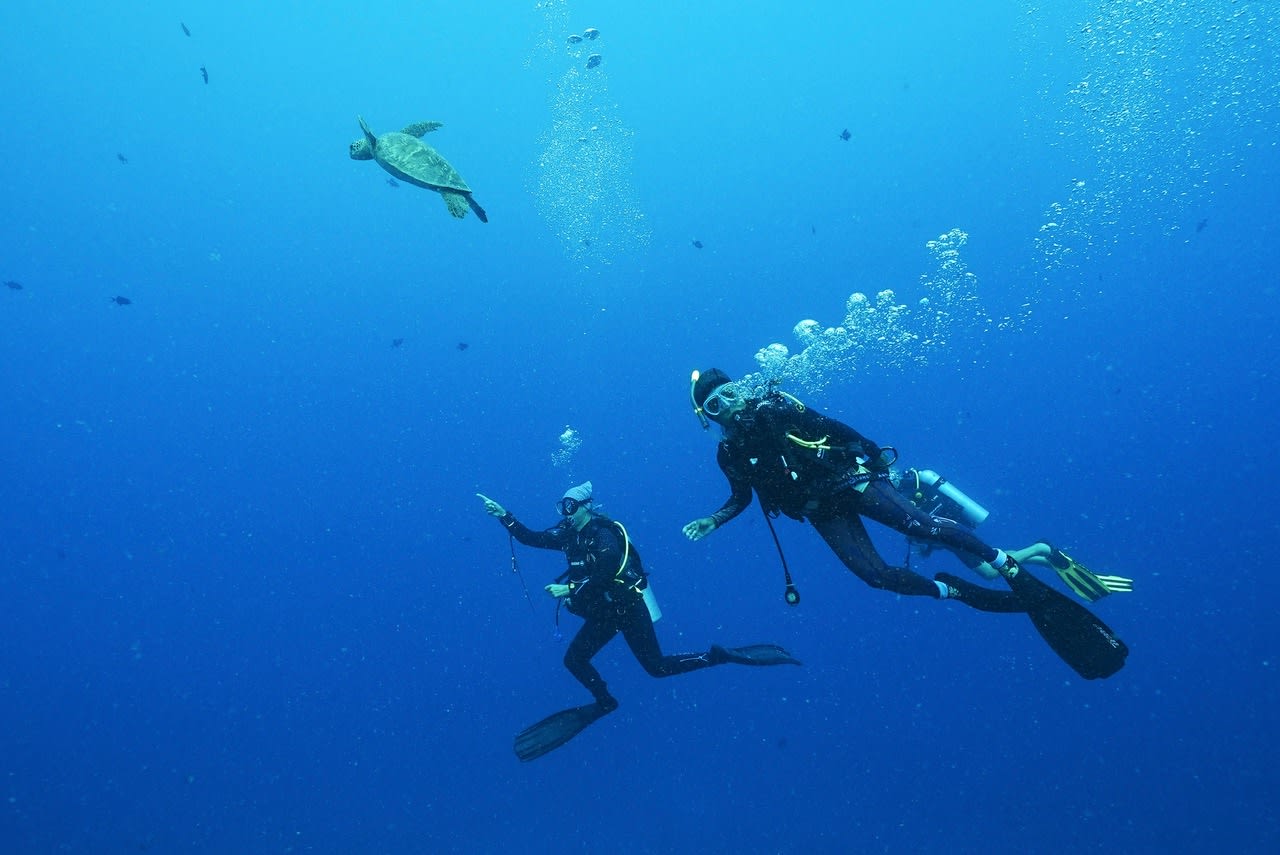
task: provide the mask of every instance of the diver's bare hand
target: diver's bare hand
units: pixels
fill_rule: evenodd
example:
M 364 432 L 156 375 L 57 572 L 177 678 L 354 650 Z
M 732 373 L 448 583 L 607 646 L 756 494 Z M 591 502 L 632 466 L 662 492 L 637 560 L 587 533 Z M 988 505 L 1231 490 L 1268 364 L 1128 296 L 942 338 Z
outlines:
M 491 515 L 500 518 L 505 517 L 507 513 L 505 509 L 500 504 L 478 492 L 476 495 L 484 502 L 485 511 Z
M 705 517 L 693 521 L 687 524 L 683 529 L 684 534 L 692 541 L 696 541 L 700 540 L 715 530 L 716 524 L 713 518 L 709 517 Z

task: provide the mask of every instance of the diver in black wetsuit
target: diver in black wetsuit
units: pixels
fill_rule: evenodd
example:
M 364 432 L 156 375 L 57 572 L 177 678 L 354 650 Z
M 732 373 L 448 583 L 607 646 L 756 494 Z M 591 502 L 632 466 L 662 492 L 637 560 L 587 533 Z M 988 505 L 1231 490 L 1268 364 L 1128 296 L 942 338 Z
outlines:
M 714 645 L 706 652 L 663 655 L 652 624 L 660 617 L 641 559 L 623 525 L 593 510 L 592 486 L 590 481 L 568 490 L 557 506 L 564 519 L 552 528 L 539 532 L 528 529 L 496 502 L 482 495 L 486 511 L 500 520 L 514 539 L 527 546 L 564 551 L 570 566 L 545 591 L 561 600 L 570 612 L 583 618 L 585 623 L 569 645 L 563 665 L 583 684 L 596 700 L 596 704 L 566 710 L 536 724 L 517 737 L 516 750 L 521 760 L 531 760 L 563 744 L 595 720 L 619 706 L 590 660 L 620 631 L 638 662 L 653 677 L 666 677 L 727 663 L 750 665 L 802 664 L 778 645 L 756 645 L 730 649 Z
M 1002 612 L 1024 611 L 1022 604 L 1014 593 L 988 589 L 943 573 L 934 581 L 901 567 L 890 566 L 876 550 L 861 518 L 871 519 L 915 539 L 977 556 L 1005 575 L 1017 575 L 1017 563 L 1002 550 L 990 546 L 953 521 L 929 515 L 903 496 L 889 480 L 889 469 L 897 455 L 892 449 L 884 449 L 847 425 L 815 411 L 790 396 L 774 391 L 759 399 L 750 399 L 718 368 L 694 376 L 691 393 L 696 414 L 704 421 L 709 418 L 725 429 L 716 460 L 731 484 L 731 496 L 716 513 L 687 523 L 683 532 L 692 540 L 699 540 L 742 512 L 751 503 L 754 489 L 767 513 L 810 522 L 845 566 L 870 586 L 900 594 L 957 600 L 980 610 Z
M 782 513 L 798 520 L 808 520 L 847 567 L 870 586 L 902 594 L 956 600 L 984 612 L 1025 612 L 1038 632 L 1060 658 L 1086 680 L 1110 677 L 1123 667 L 1129 648 L 1092 612 L 1041 582 L 1003 550 L 991 547 L 955 521 L 927 513 L 893 485 L 888 476 L 897 452 L 872 442 L 851 427 L 808 408 L 793 397 L 776 391 L 752 399 L 717 368 L 693 375 L 690 390 L 694 410 L 706 429 L 710 417 L 725 430 L 716 459 L 731 485 L 731 496 L 715 514 L 689 522 L 683 530 L 691 540 L 699 540 L 746 509 L 754 491 L 769 517 Z M 987 563 L 1004 579 L 1010 591 L 995 591 L 941 572 L 932 581 L 905 568 L 888 565 L 874 547 L 862 518 L 870 518 L 915 540 L 945 547 Z M 800 602 L 787 574 L 787 602 Z

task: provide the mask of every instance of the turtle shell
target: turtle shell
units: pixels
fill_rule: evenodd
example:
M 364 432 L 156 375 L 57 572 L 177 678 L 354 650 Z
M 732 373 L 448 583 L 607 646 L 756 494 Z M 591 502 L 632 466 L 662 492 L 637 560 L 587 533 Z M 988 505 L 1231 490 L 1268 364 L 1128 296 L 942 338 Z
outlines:
M 449 162 L 433 148 L 414 136 L 399 132 L 389 132 L 378 137 L 374 155 L 378 163 L 389 172 L 410 182 L 432 189 L 447 189 L 469 194 L 471 189 Z

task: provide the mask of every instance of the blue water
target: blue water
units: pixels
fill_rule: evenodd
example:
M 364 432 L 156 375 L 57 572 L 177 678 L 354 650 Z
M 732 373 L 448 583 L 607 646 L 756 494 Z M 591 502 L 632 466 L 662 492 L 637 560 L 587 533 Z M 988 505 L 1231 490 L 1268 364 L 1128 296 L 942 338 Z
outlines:
M 1276 263 L 1280 150 L 1276 11 L 1258 2 L 1010 4 L 545 3 L 197 3 L 158 13 L 152 4 L 49 4 L 15 0 L 0 8 L 0 81 L 5 105 L 0 277 L 23 286 L 0 289 L 0 639 L 0 848 L 7 852 L 1264 852 L 1279 846 L 1275 594 Z M 917 302 L 940 268 L 925 244 L 959 228 L 980 309 L 944 322 L 945 340 L 892 346 L 857 328 L 858 364 L 812 365 L 787 387 L 960 485 L 992 510 L 980 533 L 1009 548 L 1049 537 L 1097 571 L 1133 577 L 1136 589 L 1093 606 L 1133 649 L 1126 668 L 1108 681 L 1084 683 L 1051 654 L 1026 620 L 871 591 L 843 570 L 810 528 L 784 520 L 777 527 L 804 603 L 788 609 L 774 545 L 755 511 L 697 545 L 680 535 L 683 523 L 717 509 L 728 492 L 686 398 L 691 368 L 756 371 L 755 352 L 775 342 L 797 355 L 796 322 L 840 325 L 850 295 L 892 289 L 911 330 L 933 316 Z M 555 553 L 517 552 L 535 607 L 525 602 L 504 534 L 473 494 L 492 495 L 533 527 L 554 523 L 553 500 L 586 477 L 642 550 L 665 614 L 658 636 L 669 651 L 773 640 L 805 659 L 804 669 L 724 669 L 654 682 L 616 641 L 596 659 L 622 706 L 564 748 L 530 765 L 512 756 L 512 734 L 549 712 L 589 699 L 562 667 L 545 585 L 563 566 Z M 428 138 L 460 171 L 491 218 L 454 220 L 438 197 L 346 156 L 360 113 L 380 132 L 430 118 L 446 124 Z M 594 77 L 564 36 L 599 27 Z M 886 556 L 901 555 L 901 538 L 877 532 Z M 965 572 L 939 555 L 921 570 Z

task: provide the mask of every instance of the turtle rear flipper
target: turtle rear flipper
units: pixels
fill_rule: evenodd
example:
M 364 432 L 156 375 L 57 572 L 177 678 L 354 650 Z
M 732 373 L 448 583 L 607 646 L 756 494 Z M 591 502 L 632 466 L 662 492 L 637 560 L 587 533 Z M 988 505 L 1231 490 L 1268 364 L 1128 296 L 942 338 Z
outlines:
M 444 123 L 433 121 L 425 121 L 409 124 L 401 132 L 419 138 L 442 127 Z
M 467 198 L 465 194 L 445 189 L 439 191 L 452 215 L 457 218 L 464 218 L 468 209 Z
M 487 223 L 488 221 L 487 215 L 483 208 L 475 201 L 472 195 L 467 194 L 465 198 L 471 208 L 482 223 Z

